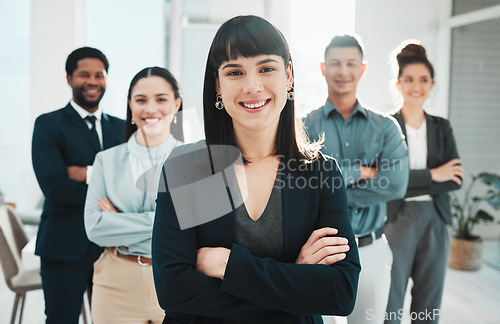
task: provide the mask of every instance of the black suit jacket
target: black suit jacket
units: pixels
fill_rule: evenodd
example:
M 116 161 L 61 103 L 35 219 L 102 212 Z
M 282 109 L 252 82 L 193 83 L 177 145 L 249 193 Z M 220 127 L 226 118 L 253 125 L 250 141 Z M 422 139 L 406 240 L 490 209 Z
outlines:
M 60 260 L 80 260 L 90 248 L 97 249 L 95 245 L 88 240 L 84 227 L 84 206 L 87 190 L 86 184 L 68 178 L 67 167 L 73 165 L 88 166 L 93 164 L 95 156 L 100 149 L 92 140 L 91 133 L 86 123 L 69 103 L 65 108 L 41 115 L 36 119 L 34 129 L 32 144 L 32 160 L 34 169 L 38 182 L 45 197 L 44 205 L 38 232 L 35 253 L 42 257 Z M 101 122 L 102 126 L 103 148 L 107 149 L 122 142 L 124 121 L 118 118 L 103 113 Z
M 322 323 L 320 314 L 348 315 L 354 306 L 360 267 L 357 248 L 349 219 L 345 189 L 343 179 L 335 160 L 328 158 L 322 158 L 306 168 L 295 169 L 282 166 L 282 191 L 284 238 L 281 255 L 277 259 L 256 257 L 247 249 L 235 243 L 234 213 L 230 212 L 224 216 L 198 226 L 181 230 L 171 194 L 172 188 L 158 194 L 157 206 L 152 239 L 153 270 L 159 303 L 166 311 L 168 323 L 221 323 L 225 320 L 253 323 Z M 338 228 L 338 235 L 349 240 L 350 249 L 345 259 L 329 266 L 321 265 L 299 265 L 295 263 L 301 248 L 314 230 L 326 226 Z M 225 247 L 231 249 L 224 280 L 209 277 L 196 270 L 197 250 L 201 247 Z M 172 171 L 175 176 L 182 172 L 187 183 L 194 183 L 199 177 L 198 169 L 189 171 L 182 168 L 185 163 L 178 163 L 181 167 Z M 177 147 L 170 156 L 180 155 L 180 151 L 189 152 L 191 144 Z M 194 207 L 196 215 L 203 214 L 203 206 Z M 197 156 L 197 165 L 205 165 L 201 159 Z M 209 198 L 206 202 L 216 204 L 221 203 Z M 166 183 L 171 173 L 167 170 Z
M 451 126 L 448 120 L 425 113 L 427 128 L 427 168 L 419 170 L 410 170 L 408 189 L 405 197 L 413 197 L 426 194 L 430 194 L 441 219 L 447 224 L 451 224 L 452 218 L 450 207 L 450 199 L 448 193 L 450 191 L 459 189 L 461 186 L 452 181 L 449 181 L 440 183 L 432 181 L 430 170 L 446 163 L 452 159 L 459 158 Z M 404 199 L 387 202 L 388 221 L 392 221 L 403 204 Z M 400 110 L 394 116 L 400 125 L 407 143 L 407 134 L 404 120 Z

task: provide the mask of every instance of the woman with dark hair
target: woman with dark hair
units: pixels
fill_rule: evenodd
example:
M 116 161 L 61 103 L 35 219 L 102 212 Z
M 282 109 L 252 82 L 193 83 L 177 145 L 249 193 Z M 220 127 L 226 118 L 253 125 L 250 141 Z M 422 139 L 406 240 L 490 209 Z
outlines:
M 322 323 L 321 314 L 347 315 L 353 310 L 360 268 L 356 244 L 348 217 L 345 188 L 342 176 L 335 161 L 319 153 L 319 145 L 307 143 L 303 130 L 294 116 L 292 63 L 287 43 L 280 31 L 266 20 L 255 16 L 239 16 L 229 20 L 220 27 L 213 41 L 208 55 L 204 84 L 204 117 L 206 142 L 176 148 L 165 164 L 165 192 L 159 192 L 153 234 L 153 270 L 158 299 L 166 314 L 166 323 Z M 225 162 L 234 160 L 231 148 L 237 150 L 243 162 L 236 166 Z M 225 202 L 230 211 L 223 211 Z
M 94 265 L 93 290 L 91 310 L 94 323 L 161 323 L 164 314 L 158 303 L 154 287 L 151 263 L 151 243 L 152 229 L 155 207 L 155 198 L 162 165 L 172 149 L 180 144 L 179 138 L 174 138 L 174 127 L 178 125 L 176 133 L 182 135 L 182 128 L 177 112 L 182 108 L 182 102 L 177 81 L 169 71 L 159 67 L 150 67 L 142 70 L 132 79 L 128 93 L 127 116 L 125 129 L 126 143 L 101 152 L 96 157 L 87 194 L 85 209 L 85 227 L 89 239 L 98 245 L 106 248 Z
M 424 321 L 419 317 L 416 323 L 438 323 L 439 313 L 449 250 L 449 237 L 447 225 L 451 223 L 450 202 L 448 192 L 460 188 L 464 172 L 461 166 L 450 123 L 445 119 L 427 114 L 422 108 L 434 84 L 434 70 L 426 55 L 425 48 L 418 44 L 408 43 L 396 56 L 398 67 L 396 86 L 403 98 L 403 105 L 394 115 L 401 127 L 408 146 L 410 166 L 410 174 L 407 192 L 405 199 L 387 202 L 388 216 L 384 230 L 393 253 L 393 262 L 390 294 L 386 314 L 386 323 L 400 323 L 405 295 L 409 279 L 413 279 L 411 310 L 412 314 L 431 314 L 431 320 L 426 316 Z

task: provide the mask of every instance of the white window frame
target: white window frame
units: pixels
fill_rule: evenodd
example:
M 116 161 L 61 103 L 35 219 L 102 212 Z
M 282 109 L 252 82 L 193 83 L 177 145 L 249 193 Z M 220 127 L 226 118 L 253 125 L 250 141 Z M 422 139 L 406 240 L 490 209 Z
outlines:
M 440 89 L 436 96 L 436 102 L 437 114 L 447 117 L 449 116 L 449 103 L 450 87 L 451 65 L 451 52 L 452 30 L 458 27 L 465 26 L 485 21 L 500 18 L 500 4 L 454 16 L 452 16 L 453 0 L 445 0 L 441 2 L 440 14 L 441 12 L 437 41 L 437 52 L 438 54 L 436 68 L 436 75 L 440 75 L 449 76 L 440 81 Z

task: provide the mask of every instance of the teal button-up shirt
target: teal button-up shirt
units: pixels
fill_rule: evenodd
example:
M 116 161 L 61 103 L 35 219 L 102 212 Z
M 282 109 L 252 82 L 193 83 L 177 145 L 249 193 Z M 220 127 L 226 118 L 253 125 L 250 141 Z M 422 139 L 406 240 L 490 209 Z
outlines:
M 386 215 L 386 201 L 403 198 L 406 192 L 409 174 L 408 154 L 402 133 L 397 123 L 392 117 L 378 113 L 363 107 L 358 101 L 351 116 L 345 121 L 339 110 L 327 99 L 325 105 L 320 108 L 309 113 L 304 120 L 309 138 L 316 141 L 322 132 L 326 135 L 322 152 L 335 158 L 341 167 L 345 180 L 351 223 L 355 236 L 363 236 L 382 228 Z M 367 180 L 360 180 L 360 166 L 376 167 L 379 171 L 375 177 Z

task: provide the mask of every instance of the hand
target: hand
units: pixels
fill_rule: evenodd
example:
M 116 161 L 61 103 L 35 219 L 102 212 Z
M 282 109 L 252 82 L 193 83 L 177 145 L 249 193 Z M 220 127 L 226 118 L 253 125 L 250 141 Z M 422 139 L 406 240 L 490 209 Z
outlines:
M 118 213 L 119 211 L 107 197 L 103 198 L 99 198 L 98 201 L 98 206 L 101 210 L 103 212 L 114 212 Z
M 456 158 L 451 160 L 448 162 L 436 168 L 430 170 L 431 174 L 432 181 L 438 182 L 453 181 L 459 185 L 461 185 L 462 181 L 461 179 L 464 177 L 464 169 L 462 168 L 460 159 Z
M 84 182 L 86 181 L 87 167 L 77 166 L 68 166 L 67 169 L 68 174 L 68 178 L 80 182 Z
M 336 228 L 325 227 L 312 232 L 312 233 L 307 241 L 303 246 L 296 261 L 296 264 L 321 264 L 330 265 L 336 262 L 343 260 L 346 256 L 345 252 L 349 251 L 350 247 L 349 247 L 347 238 L 337 237 L 333 237 L 330 235 L 335 235 L 339 232 Z
M 368 167 L 364 166 L 360 166 L 360 179 L 363 180 L 367 180 L 375 176 L 379 171 L 377 168 Z
M 197 250 L 197 259 L 196 266 L 197 270 L 210 277 L 216 278 L 223 279 L 226 268 L 227 263 L 231 250 L 226 248 L 220 247 L 204 247 Z

